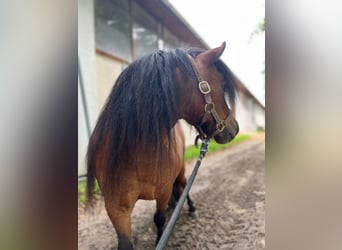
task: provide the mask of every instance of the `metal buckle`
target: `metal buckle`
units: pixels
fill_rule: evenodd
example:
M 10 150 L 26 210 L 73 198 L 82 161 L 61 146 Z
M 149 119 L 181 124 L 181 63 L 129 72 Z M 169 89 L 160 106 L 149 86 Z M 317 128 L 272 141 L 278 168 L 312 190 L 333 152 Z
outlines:
M 219 131 L 219 133 L 223 131 L 225 127 L 224 124 L 224 120 L 220 121 L 222 122 L 217 123 L 216 128 L 217 126 L 217 130 Z
M 204 107 L 205 112 L 209 112 L 213 109 L 215 108 L 215 104 L 213 103 L 206 103 Z
M 212 91 L 211 90 L 209 83 L 206 81 L 201 81 L 198 85 L 201 93 L 204 94 L 208 94 Z

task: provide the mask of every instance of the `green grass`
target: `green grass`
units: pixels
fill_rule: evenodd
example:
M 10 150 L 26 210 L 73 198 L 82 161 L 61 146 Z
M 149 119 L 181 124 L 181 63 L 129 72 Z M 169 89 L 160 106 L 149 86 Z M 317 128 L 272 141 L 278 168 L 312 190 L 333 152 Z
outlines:
M 258 127 L 256 130 L 256 132 L 264 133 L 265 132 L 265 128 L 263 127 Z
M 84 180 L 80 181 L 78 181 L 78 203 L 86 203 L 86 181 Z M 95 195 L 100 195 L 101 193 L 100 189 L 97 182 L 95 182 Z
M 243 134 L 238 134 L 234 139 L 234 140 L 227 144 L 219 144 L 212 140 L 209 145 L 208 155 L 209 153 L 225 148 L 229 147 L 243 141 L 247 140 L 251 138 L 251 135 Z M 86 181 L 79 181 L 78 184 L 78 203 L 82 203 L 85 204 L 86 200 Z M 191 146 L 186 149 L 185 154 L 185 161 L 187 161 L 198 157 L 199 155 L 199 149 L 194 146 Z M 101 192 L 97 183 L 96 181 L 95 192 L 96 196 L 101 194 Z
M 86 201 L 86 181 L 82 180 L 83 181 L 78 181 L 78 203 L 85 203 Z
M 217 143 L 213 140 L 211 140 L 209 145 L 208 154 L 214 151 L 229 147 L 245 140 L 250 139 L 251 135 L 245 134 L 238 134 L 234 139 L 234 140 L 227 144 L 219 144 Z M 185 161 L 187 161 L 191 159 L 196 158 L 199 156 L 199 148 L 196 148 L 195 146 L 191 146 L 187 148 L 185 152 Z

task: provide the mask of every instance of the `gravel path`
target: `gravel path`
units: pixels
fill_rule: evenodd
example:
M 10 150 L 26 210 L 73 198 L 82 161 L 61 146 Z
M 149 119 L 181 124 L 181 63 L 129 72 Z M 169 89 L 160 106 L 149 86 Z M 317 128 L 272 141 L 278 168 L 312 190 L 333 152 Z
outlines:
M 183 209 L 175 227 L 174 231 L 169 240 L 166 249 L 216 249 L 253 250 L 264 249 L 265 245 L 265 193 L 264 178 L 265 156 L 265 141 L 263 136 L 257 136 L 250 140 L 239 144 L 225 150 L 208 155 L 203 161 L 190 193 L 200 216 L 195 220 L 190 218 L 187 213 L 187 204 Z M 84 213 L 83 209 L 79 208 L 78 229 L 78 242 L 80 250 L 93 249 L 116 249 L 117 245 L 116 234 L 110 221 L 105 211 L 103 201 L 98 201 L 97 206 L 91 214 Z M 138 200 L 132 214 L 132 241 L 136 249 L 154 249 L 156 233 L 153 218 L 155 207 L 155 201 L 148 201 Z M 187 175 L 190 175 L 195 161 L 187 163 Z

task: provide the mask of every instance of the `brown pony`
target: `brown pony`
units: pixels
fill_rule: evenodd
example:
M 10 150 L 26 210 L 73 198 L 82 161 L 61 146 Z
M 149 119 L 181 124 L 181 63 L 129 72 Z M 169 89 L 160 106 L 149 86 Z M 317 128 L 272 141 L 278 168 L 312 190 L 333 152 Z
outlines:
M 219 143 L 226 143 L 232 140 L 238 132 L 238 125 L 235 119 L 235 111 L 236 78 L 224 63 L 219 59 L 225 48 L 225 42 L 220 47 L 205 51 L 194 48 L 186 50 L 180 48 L 170 52 L 156 51 L 133 62 L 121 73 L 116 82 L 99 117 L 95 128 L 90 138 L 87 155 L 87 190 L 88 202 L 92 201 L 96 177 L 103 195 L 107 212 L 118 235 L 118 249 L 134 249 L 131 240 L 131 213 L 135 204 L 138 199 L 156 200 L 157 207 L 154 217 L 154 221 L 157 227 L 157 243 L 162 235 L 168 203 L 173 193 L 176 201 L 180 196 L 186 183 L 184 172 L 184 136 L 180 126 L 177 122 L 181 117 L 198 130 L 200 138 L 213 138 Z M 194 213 L 195 209 L 188 195 L 189 212 Z

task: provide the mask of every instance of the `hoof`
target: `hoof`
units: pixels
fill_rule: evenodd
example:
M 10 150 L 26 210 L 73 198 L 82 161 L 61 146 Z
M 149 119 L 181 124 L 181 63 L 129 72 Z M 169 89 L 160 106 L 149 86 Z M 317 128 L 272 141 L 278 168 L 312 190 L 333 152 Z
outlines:
M 195 211 L 191 212 L 189 212 L 189 216 L 193 219 L 197 219 L 198 217 L 198 213 L 196 209 Z

